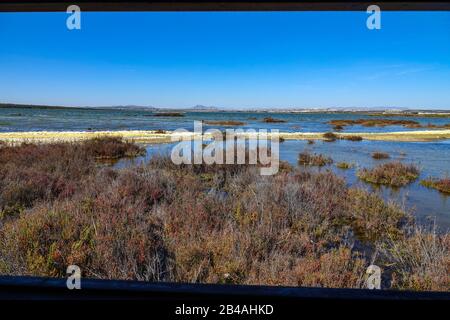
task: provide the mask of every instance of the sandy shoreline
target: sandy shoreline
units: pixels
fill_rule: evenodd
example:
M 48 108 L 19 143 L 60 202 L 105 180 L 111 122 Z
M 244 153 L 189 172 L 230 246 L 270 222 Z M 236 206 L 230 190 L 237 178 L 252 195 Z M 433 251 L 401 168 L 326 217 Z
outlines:
M 143 143 L 166 143 L 183 139 L 191 139 L 196 135 L 192 132 L 178 133 L 165 132 L 167 133 L 160 133 L 150 130 L 128 130 L 126 131 L 68 131 L 60 132 L 50 131 L 28 132 L 6 132 L 0 133 L 0 141 L 16 143 L 27 142 L 49 143 L 53 142 L 74 141 L 79 141 L 96 137 L 113 136 L 119 136 L 125 139 Z M 337 137 L 354 136 L 360 136 L 366 140 L 414 142 L 421 141 L 432 141 L 446 139 L 450 139 L 450 129 L 444 130 L 409 131 L 397 132 L 369 133 L 336 133 Z M 323 139 L 323 132 L 318 133 L 306 132 L 280 132 L 278 135 L 286 140 L 292 140 Z M 247 138 L 250 134 L 244 134 Z M 271 137 L 270 132 L 267 137 Z

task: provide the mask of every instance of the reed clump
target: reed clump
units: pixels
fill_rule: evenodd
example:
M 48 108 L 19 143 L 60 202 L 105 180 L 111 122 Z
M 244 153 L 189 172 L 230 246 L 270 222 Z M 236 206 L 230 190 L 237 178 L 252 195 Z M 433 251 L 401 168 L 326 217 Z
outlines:
M 420 184 L 426 187 L 435 189 L 443 193 L 450 194 L 450 178 L 446 177 L 447 178 L 428 178 L 424 180 L 421 180 Z
M 306 151 L 299 153 L 298 164 L 302 165 L 315 166 L 324 166 L 333 163 L 332 159 L 321 154 L 313 154 Z
M 390 157 L 391 156 L 387 153 L 383 152 L 373 152 L 371 156 L 373 157 L 371 158 L 378 160 L 385 159 L 389 159 Z
M 403 186 L 417 179 L 419 175 L 419 170 L 414 164 L 407 165 L 400 162 L 389 162 L 375 167 L 371 169 L 364 168 L 358 171 L 357 175 L 361 180 L 372 183 L 377 184 L 387 185 L 395 187 Z

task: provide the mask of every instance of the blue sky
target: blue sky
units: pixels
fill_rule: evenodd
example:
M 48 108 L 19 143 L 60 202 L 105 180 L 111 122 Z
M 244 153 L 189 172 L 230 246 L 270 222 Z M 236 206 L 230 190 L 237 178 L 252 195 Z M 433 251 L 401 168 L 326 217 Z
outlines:
M 382 30 L 367 30 L 366 25 L 367 12 L 208 12 L 154 13 L 150 12 L 102 13 L 82 12 L 82 30 L 67 31 L 65 13 L 0 13 L 0 101 L 7 102 L 76 106 L 123 105 L 150 105 L 164 107 L 188 107 L 199 104 L 229 108 L 268 107 L 397 107 L 450 109 L 450 12 L 382 12 Z

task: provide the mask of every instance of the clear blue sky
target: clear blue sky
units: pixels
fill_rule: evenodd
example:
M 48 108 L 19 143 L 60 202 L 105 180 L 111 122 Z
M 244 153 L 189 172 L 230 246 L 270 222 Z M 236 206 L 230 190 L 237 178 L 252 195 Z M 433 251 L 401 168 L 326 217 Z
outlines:
M 366 28 L 366 12 L 288 12 L 132 13 L 82 13 L 82 30 L 70 31 L 66 29 L 66 13 L 0 13 L 0 101 L 8 102 L 75 106 L 80 105 L 151 105 L 163 107 L 188 107 L 198 104 L 232 108 L 247 107 L 364 107 L 383 106 L 450 109 L 450 12 L 382 12 L 382 30 L 371 31 Z

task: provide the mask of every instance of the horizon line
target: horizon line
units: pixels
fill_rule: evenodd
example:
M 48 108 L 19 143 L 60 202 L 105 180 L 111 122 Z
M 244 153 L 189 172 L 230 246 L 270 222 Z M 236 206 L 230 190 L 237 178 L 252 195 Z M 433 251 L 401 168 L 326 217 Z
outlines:
M 99 105 L 95 106 L 91 105 L 80 106 L 74 105 L 52 104 L 34 104 L 10 102 L 0 102 L 0 107 L 14 106 L 17 107 L 28 107 L 67 108 L 81 109 L 122 108 L 135 108 L 156 109 L 179 110 L 203 110 L 226 111 L 294 111 L 299 110 L 336 111 L 342 110 L 343 111 L 422 111 L 450 111 L 450 107 L 436 108 L 427 108 L 425 107 L 421 108 L 411 107 L 385 106 L 359 107 L 351 106 L 347 107 L 337 106 L 309 107 L 264 107 L 260 106 L 250 107 L 226 107 L 210 106 L 198 104 L 193 106 L 179 107 L 154 106 L 152 105 L 137 105 L 133 104 L 125 105 Z

